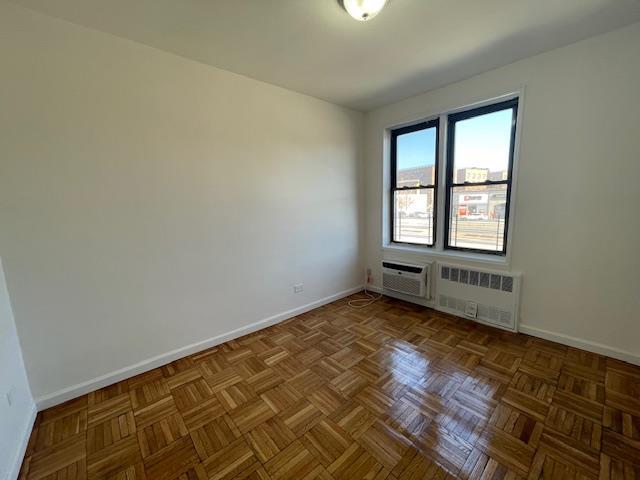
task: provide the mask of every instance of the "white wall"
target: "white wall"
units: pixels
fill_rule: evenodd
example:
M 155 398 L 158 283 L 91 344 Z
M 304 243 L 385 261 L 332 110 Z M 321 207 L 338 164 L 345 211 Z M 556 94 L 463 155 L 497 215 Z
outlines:
M 0 253 L 4 258 L 17 324 L 34 396 L 39 398 L 86 381 L 348 290 L 361 284 L 359 151 L 363 122 L 361 114 L 308 97 L 0 2 L 0 132 Z M 294 295 L 292 285 L 304 281 L 304 293 Z
M 0 478 L 16 478 L 35 416 L 35 405 L 31 395 L 16 332 L 12 310 L 1 262 L 0 260 Z M 11 398 L 11 406 L 7 398 L 8 393 Z
M 374 268 L 376 280 L 380 280 L 382 194 L 383 132 L 385 127 L 498 96 L 525 86 L 524 108 L 513 242 L 510 269 L 524 273 L 520 320 L 526 332 L 554 337 L 640 363 L 640 295 L 638 290 L 640 266 L 640 189 L 636 183 L 640 178 L 640 140 L 638 117 L 640 108 L 640 23 L 630 27 L 524 60 L 470 79 L 372 111 L 366 117 L 365 149 L 366 177 L 366 264 Z

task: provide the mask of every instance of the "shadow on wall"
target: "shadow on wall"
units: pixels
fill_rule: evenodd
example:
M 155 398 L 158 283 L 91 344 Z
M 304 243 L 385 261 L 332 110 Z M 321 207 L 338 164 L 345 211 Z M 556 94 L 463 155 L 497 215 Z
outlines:
M 36 414 L 36 408 L 31 393 L 25 370 L 4 275 L 0 259 L 0 400 L 0 479 L 7 479 L 12 480 L 18 477 L 19 470 Z

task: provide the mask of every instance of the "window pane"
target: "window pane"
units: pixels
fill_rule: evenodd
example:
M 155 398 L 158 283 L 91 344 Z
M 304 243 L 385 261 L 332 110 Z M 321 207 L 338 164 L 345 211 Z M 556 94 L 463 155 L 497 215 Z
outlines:
M 454 168 L 453 183 L 473 183 L 491 180 L 496 181 L 508 179 L 511 144 L 511 132 L 513 117 L 513 108 L 491 113 L 455 122 Z
M 393 241 L 400 242 L 428 245 L 433 245 L 433 232 L 434 224 L 433 213 L 434 189 L 422 189 L 418 190 L 394 191 L 394 224 Z
M 449 236 L 448 243 L 451 247 L 467 248 L 490 251 L 502 251 L 504 243 L 505 221 L 507 198 L 507 185 L 501 185 L 473 187 L 453 187 L 451 191 L 450 206 Z
M 396 187 L 404 187 L 429 186 L 435 184 L 435 172 L 437 129 L 435 127 L 404 134 L 397 137 L 396 152 Z

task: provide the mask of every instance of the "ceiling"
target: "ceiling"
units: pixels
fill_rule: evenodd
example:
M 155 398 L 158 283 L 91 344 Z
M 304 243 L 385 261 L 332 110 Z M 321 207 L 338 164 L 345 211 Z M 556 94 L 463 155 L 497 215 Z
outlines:
M 126 38 L 214 66 L 353 108 L 364 111 L 486 71 L 541 52 L 640 21 L 640 0 L 391 0 L 380 15 L 368 22 L 358 22 L 349 17 L 334 0 L 11 0 L 17 4 L 82 25 Z

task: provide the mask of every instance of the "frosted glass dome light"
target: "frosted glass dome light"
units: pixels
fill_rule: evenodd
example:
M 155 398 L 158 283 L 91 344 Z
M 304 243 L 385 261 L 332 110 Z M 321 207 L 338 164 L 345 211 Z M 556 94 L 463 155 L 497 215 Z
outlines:
M 387 2 L 387 0 L 342 0 L 342 3 L 346 11 L 355 19 L 359 21 L 367 21 L 375 17 L 383 8 Z

